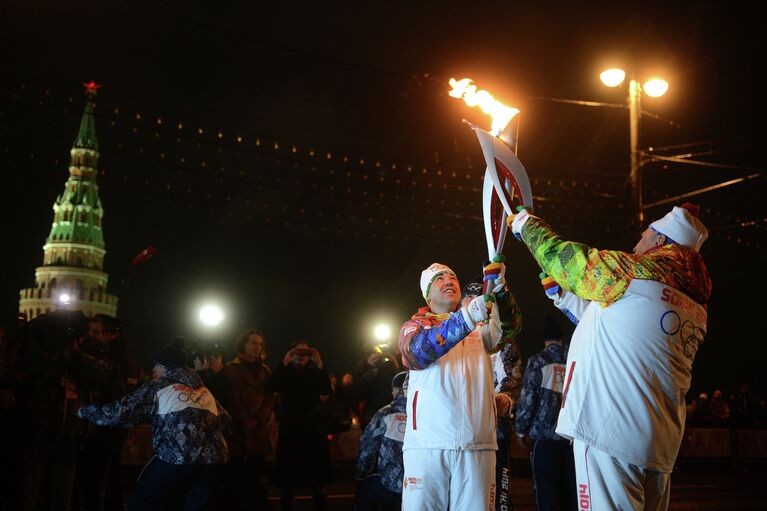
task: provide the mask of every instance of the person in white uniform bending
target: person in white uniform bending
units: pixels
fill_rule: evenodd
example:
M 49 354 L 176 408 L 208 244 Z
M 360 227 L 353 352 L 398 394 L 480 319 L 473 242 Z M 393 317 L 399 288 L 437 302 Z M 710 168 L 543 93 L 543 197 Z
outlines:
M 494 508 L 495 484 L 496 417 L 493 370 L 489 355 L 517 336 L 520 329 L 520 316 L 514 299 L 505 286 L 505 267 L 500 260 L 485 268 L 499 273 L 490 285 L 493 299 L 480 295 L 461 308 L 461 290 L 454 272 L 445 265 L 434 263 L 421 274 L 421 290 L 427 304 L 402 326 L 399 336 L 399 346 L 404 365 L 410 369 L 407 408 L 408 419 L 403 446 L 404 472 L 402 509 L 406 511 L 473 511 Z
M 686 203 L 652 223 L 643 233 L 632 254 L 616 251 L 599 250 L 562 239 L 546 223 L 523 210 L 513 217 L 512 230 L 527 246 L 545 273 L 550 277 L 549 296 L 577 324 L 568 354 L 562 402 L 556 433 L 573 440 L 579 506 L 581 510 L 667 509 L 669 500 L 671 473 L 681 444 L 686 414 L 685 395 L 690 386 L 693 359 L 706 334 L 707 308 L 712 286 L 700 249 L 707 236 L 707 230 L 698 218 L 698 207 Z

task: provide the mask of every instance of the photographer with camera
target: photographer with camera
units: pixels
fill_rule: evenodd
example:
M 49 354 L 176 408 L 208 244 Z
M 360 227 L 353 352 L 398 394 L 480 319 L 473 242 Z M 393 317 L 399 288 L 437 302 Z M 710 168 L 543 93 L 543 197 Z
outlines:
M 299 487 L 310 487 L 313 491 L 314 509 L 319 510 L 327 510 L 326 494 L 323 485 L 326 481 L 330 470 L 329 449 L 326 436 L 321 426 L 318 411 L 322 396 L 328 396 L 331 392 L 329 377 L 319 352 L 304 341 L 295 341 L 274 372 L 272 378 L 272 388 L 281 397 L 278 443 L 277 447 L 276 474 L 277 483 L 282 487 L 281 503 L 283 511 L 292 509 L 293 489 Z
M 80 311 L 57 310 L 23 325 L 19 335 L 18 368 L 20 380 L 18 401 L 19 439 L 22 460 L 19 488 L 15 510 L 32 511 L 37 508 L 41 495 L 48 495 L 49 509 L 69 511 L 71 504 L 77 454 L 77 443 L 86 433 L 86 425 L 76 417 L 76 411 L 86 400 L 86 389 L 98 388 L 106 383 L 108 371 L 106 366 L 82 350 L 81 346 L 89 328 L 88 318 Z M 42 487 L 47 480 L 47 490 Z

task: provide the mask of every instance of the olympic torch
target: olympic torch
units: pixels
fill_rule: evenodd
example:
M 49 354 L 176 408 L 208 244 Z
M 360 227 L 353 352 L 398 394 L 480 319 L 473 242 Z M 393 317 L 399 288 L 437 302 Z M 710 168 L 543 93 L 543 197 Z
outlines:
M 526 170 L 515 154 L 518 147 L 519 123 L 519 110 L 500 103 L 486 90 L 477 90 L 477 86 L 468 78 L 457 80 L 451 78 L 449 83 L 453 89 L 448 92 L 451 97 L 462 99 L 469 106 L 478 106 L 492 118 L 491 131 L 486 131 L 475 125 L 464 121 L 476 132 L 486 163 L 486 168 L 483 184 L 483 215 L 489 261 L 500 262 L 507 231 L 506 218 L 514 213 L 514 205 L 520 205 L 532 210 L 533 203 L 532 192 Z M 489 286 L 493 276 L 491 271 L 485 278 L 484 291 L 488 295 Z M 510 126 L 510 122 L 515 118 L 517 122 Z M 513 144 L 514 151 L 507 144 Z

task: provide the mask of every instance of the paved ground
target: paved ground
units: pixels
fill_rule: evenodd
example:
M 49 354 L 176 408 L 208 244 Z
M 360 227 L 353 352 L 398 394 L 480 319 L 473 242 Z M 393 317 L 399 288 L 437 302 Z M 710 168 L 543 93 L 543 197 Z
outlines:
M 726 466 L 707 464 L 699 464 L 679 469 L 672 477 L 671 510 L 678 511 L 767 511 L 767 467 L 763 466 L 736 469 Z M 349 511 L 353 509 L 353 496 L 355 485 L 348 479 L 351 475 L 351 467 L 339 466 L 334 469 L 338 481 L 328 486 L 330 509 L 334 511 Z M 532 481 L 524 467 L 519 467 L 516 473 L 521 474 L 512 481 L 513 509 L 517 511 L 535 511 L 535 504 L 532 492 Z M 312 510 L 311 496 L 308 492 L 299 492 L 293 507 L 295 511 Z M 275 509 L 279 509 L 279 495 L 274 489 L 269 496 Z

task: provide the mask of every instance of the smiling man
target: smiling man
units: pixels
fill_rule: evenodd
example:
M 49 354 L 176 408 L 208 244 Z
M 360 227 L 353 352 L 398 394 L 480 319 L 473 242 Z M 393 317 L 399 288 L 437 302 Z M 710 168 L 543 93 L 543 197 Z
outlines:
M 427 304 L 402 326 L 399 337 L 399 345 L 404 365 L 410 369 L 407 411 L 408 417 L 403 449 L 405 475 L 403 483 L 403 510 L 476 510 L 480 504 L 486 509 L 494 509 L 495 491 L 496 414 L 494 391 L 493 368 L 489 354 L 499 349 L 518 335 L 521 323 L 518 309 L 505 284 L 505 266 L 500 262 L 500 272 L 492 284 L 492 294 L 495 298 L 489 312 L 484 295 L 477 296 L 465 306 L 461 306 L 461 290 L 455 273 L 445 265 L 435 263 L 421 273 L 421 290 Z

